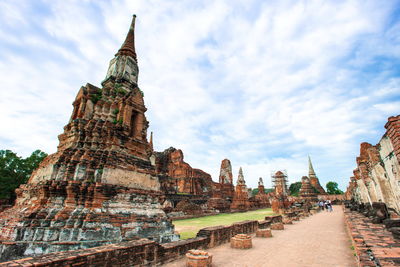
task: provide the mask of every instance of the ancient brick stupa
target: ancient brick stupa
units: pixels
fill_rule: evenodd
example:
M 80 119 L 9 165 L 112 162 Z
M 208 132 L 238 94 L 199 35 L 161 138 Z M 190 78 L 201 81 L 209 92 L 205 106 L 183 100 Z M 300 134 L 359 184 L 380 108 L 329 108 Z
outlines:
M 240 166 L 237 182 L 236 189 L 235 187 L 235 192 L 231 206 L 232 211 L 233 210 L 243 210 L 247 209 L 251 207 L 251 202 L 250 204 L 249 197 L 247 187 L 245 183 L 243 172 L 241 167 Z
M 232 180 L 233 180 L 232 169 L 231 163 L 229 159 L 225 159 L 221 161 L 219 183 L 213 182 L 212 197 L 208 199 L 207 204 L 208 208 L 214 209 L 220 211 L 229 211 L 232 200 L 235 192 Z
M 265 192 L 265 189 L 262 177 L 260 177 L 258 183 L 258 192 L 255 198 L 258 202 L 260 207 L 270 207 L 269 197 L 268 196 Z
M 272 199 L 271 204 L 272 208 L 275 213 L 281 213 L 290 206 L 290 203 L 288 199 L 288 188 L 287 184 L 288 180 L 286 173 L 285 173 L 281 171 L 277 171 L 273 176 L 272 174 L 272 180 L 274 187 L 274 196 Z
M 309 177 L 308 175 L 311 185 L 319 192 L 317 193 L 322 194 L 326 195 L 327 194 L 323 187 L 320 185 L 319 180 L 315 173 L 310 157 L 308 157 L 309 163 Z
M 299 191 L 299 195 L 303 200 L 310 201 L 316 201 L 317 199 L 317 193 L 316 191 L 311 184 L 310 180 L 307 176 L 303 176 L 301 180 L 302 185 Z
M 232 171 L 232 167 L 231 163 L 229 159 L 223 159 L 221 163 L 219 181 L 220 186 L 221 190 L 221 196 L 222 198 L 231 200 L 233 198 L 234 194 L 233 176 Z
M 160 242 L 166 242 L 176 239 L 171 222 L 161 208 L 158 198 L 162 196 L 155 170 L 151 144 L 147 140 L 148 122 L 144 114 L 146 110 L 143 99 L 143 94 L 137 85 L 138 77 L 138 68 L 134 42 L 135 15 L 124 43 L 110 63 L 106 77 L 101 88 L 88 84 L 80 89 L 73 104 L 73 112 L 69 122 L 64 128 L 64 132 L 59 137 L 59 145 L 56 153 L 48 156 L 33 173 L 28 182 L 16 190 L 17 198 L 14 206 L 0 214 L 1 259 L 3 260 L 58 251 L 91 247 L 137 238 L 144 237 Z

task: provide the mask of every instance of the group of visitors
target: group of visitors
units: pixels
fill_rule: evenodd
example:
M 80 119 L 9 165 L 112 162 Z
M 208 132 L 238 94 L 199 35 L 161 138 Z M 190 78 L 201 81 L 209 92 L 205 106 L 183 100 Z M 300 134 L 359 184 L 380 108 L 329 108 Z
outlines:
M 332 212 L 333 210 L 332 204 L 330 200 L 325 200 L 327 201 L 320 200 L 318 203 L 319 208 L 320 210 L 324 210 L 324 209 L 328 212 Z

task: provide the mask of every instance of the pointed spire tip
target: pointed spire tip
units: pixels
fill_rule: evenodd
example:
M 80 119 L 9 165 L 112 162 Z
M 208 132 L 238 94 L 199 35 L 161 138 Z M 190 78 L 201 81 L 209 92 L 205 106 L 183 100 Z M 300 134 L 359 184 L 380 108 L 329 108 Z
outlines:
M 135 49 L 134 33 L 135 29 L 135 23 L 136 15 L 133 15 L 132 22 L 124 42 L 121 47 L 118 51 L 116 55 L 125 55 L 133 57 L 136 61 L 137 59 Z

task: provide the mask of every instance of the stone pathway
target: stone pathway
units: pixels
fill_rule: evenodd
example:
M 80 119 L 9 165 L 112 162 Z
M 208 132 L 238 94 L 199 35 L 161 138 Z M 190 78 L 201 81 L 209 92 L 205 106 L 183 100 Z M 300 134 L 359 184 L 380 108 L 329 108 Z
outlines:
M 220 267 L 224 266 L 231 267 L 240 267 L 244 266 L 253 267 L 261 266 L 284 267 L 353 267 L 357 266 L 351 247 L 350 239 L 345 228 L 343 211 L 341 206 L 335 206 L 333 213 L 322 212 L 296 222 L 292 225 L 285 225 L 285 231 L 273 231 L 273 237 L 267 239 L 253 237 L 253 248 L 248 250 L 243 250 L 231 249 L 229 243 L 207 250 L 213 254 L 213 267 Z M 163 265 L 170 267 L 185 266 L 185 258 Z

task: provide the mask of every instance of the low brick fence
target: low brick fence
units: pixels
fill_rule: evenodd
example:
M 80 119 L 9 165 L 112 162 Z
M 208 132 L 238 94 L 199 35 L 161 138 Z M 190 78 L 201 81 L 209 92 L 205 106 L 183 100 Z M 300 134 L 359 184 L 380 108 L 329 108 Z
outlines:
M 26 267 L 31 266 L 50 266 L 54 267 L 63 266 L 147 266 L 158 265 L 172 261 L 184 255 L 189 249 L 202 249 L 211 248 L 229 242 L 231 237 L 237 234 L 244 233 L 248 234 L 255 233 L 258 228 L 265 228 L 272 223 L 271 217 L 269 220 L 259 222 L 255 220 L 251 220 L 235 223 L 230 226 L 217 226 L 204 228 L 200 230 L 195 238 L 162 244 L 146 239 L 142 239 L 101 246 L 93 248 L 45 254 L 45 255 L 32 258 L 27 258 L 1 263 L 0 266 L 22 266 Z
M 107 245 L 86 249 L 45 254 L 45 255 L 32 258 L 28 258 L 0 263 L 0 267 L 9 266 L 40 267 L 49 266 L 55 267 L 62 266 L 149 266 L 158 265 L 172 261 L 184 255 L 189 249 L 202 249 L 211 248 L 229 242 L 231 238 L 237 234 L 250 234 L 254 233 L 259 229 L 269 228 L 272 224 L 282 222 L 282 216 L 267 216 L 263 221 L 249 220 L 235 223 L 229 226 L 219 226 L 203 228 L 197 234 L 196 238 L 161 244 L 147 239 L 141 239 Z
M 359 266 L 373 266 L 377 267 L 386 266 L 400 266 L 400 242 L 394 239 L 391 233 L 387 230 L 383 224 L 374 224 L 370 219 L 355 211 L 351 211 L 345 207 L 344 209 L 345 221 L 347 229 L 352 241 L 356 258 Z
M 203 228 L 197 233 L 197 237 L 205 237 L 209 239 L 208 248 L 211 248 L 225 243 L 230 242 L 230 238 L 235 235 L 241 233 L 249 234 L 251 233 L 255 233 L 259 227 L 259 222 L 255 220 L 248 220 L 232 224 L 231 226 L 219 226 Z

